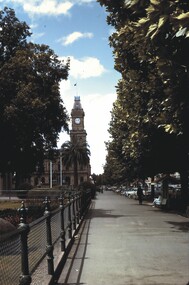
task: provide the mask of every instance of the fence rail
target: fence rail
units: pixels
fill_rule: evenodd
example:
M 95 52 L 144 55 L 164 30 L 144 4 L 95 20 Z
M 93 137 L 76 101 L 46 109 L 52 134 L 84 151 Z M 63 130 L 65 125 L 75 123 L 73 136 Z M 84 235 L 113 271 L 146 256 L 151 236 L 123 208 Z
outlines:
M 71 242 L 73 242 L 75 232 L 76 232 L 91 202 L 91 191 L 74 192 L 69 191 L 59 197 L 59 208 L 51 212 L 50 204 L 50 200 L 47 196 L 44 201 L 45 207 L 44 216 L 29 224 L 26 223 L 27 214 L 27 210 L 23 201 L 22 201 L 20 209 L 18 209 L 20 217 L 20 221 L 18 229 L 10 233 L 0 235 L 0 285 L 27 285 L 32 284 L 32 279 L 41 263 L 45 261 L 45 266 L 43 274 L 49 275 L 49 284 L 53 284 L 53 283 L 57 276 L 58 272 L 57 268 L 60 266 L 57 261 L 60 255 L 62 259 L 66 259 L 70 246 Z

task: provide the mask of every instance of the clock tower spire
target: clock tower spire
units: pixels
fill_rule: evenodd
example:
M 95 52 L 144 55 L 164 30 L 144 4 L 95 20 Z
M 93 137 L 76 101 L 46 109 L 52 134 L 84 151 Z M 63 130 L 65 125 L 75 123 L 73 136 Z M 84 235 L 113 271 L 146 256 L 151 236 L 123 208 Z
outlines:
M 71 115 L 72 125 L 72 129 L 70 132 L 70 137 L 71 141 L 84 142 L 86 142 L 86 138 L 87 134 L 84 128 L 84 118 L 85 114 L 82 107 L 79 96 L 75 96 L 74 101 L 73 110 L 72 108 Z

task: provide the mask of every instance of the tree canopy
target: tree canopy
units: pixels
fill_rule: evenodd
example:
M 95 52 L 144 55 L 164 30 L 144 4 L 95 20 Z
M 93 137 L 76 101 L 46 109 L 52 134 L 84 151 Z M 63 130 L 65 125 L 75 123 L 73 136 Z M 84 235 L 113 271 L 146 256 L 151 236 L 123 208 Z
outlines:
M 29 27 L 25 22 L 21 22 L 16 16 L 14 10 L 5 7 L 0 13 L 0 97 L 1 101 L 0 108 L 0 131 L 1 135 L 0 146 L 0 173 L 11 172 L 22 173 L 22 175 L 26 175 L 34 170 L 37 163 L 42 163 L 45 153 L 56 147 L 58 136 L 61 130 L 68 130 L 68 116 L 62 100 L 60 96 L 59 83 L 62 79 L 67 79 L 69 68 L 69 60 L 65 62 L 59 60 L 58 57 L 50 47 L 46 45 L 40 45 L 29 42 L 27 38 L 31 35 Z
M 185 179 L 185 194 L 188 187 L 186 180 L 189 166 L 188 162 L 189 130 L 189 98 L 188 94 L 189 86 L 189 62 L 187 54 L 189 46 L 189 8 L 188 1 L 184 0 L 175 1 L 169 0 L 150 0 L 146 1 L 140 0 L 114 0 L 110 1 L 106 0 L 96 0 L 102 5 L 106 6 L 107 16 L 107 22 L 115 28 L 115 32 L 110 37 L 110 46 L 113 47 L 113 52 L 115 60 L 115 69 L 121 73 L 122 77 L 117 86 L 117 98 L 112 111 L 112 118 L 110 124 L 110 133 L 113 141 L 108 143 L 108 156 L 113 155 L 114 160 L 116 159 L 119 164 L 125 164 L 126 175 L 130 176 L 131 169 L 135 177 L 144 177 L 162 172 L 171 173 L 169 172 L 179 171 Z

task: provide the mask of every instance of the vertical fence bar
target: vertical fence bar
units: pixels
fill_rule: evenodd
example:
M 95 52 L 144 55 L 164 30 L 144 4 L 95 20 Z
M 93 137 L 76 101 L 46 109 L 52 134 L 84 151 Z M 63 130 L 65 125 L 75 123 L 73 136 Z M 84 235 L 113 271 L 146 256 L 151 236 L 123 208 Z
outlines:
M 68 207 L 68 218 L 67 215 L 67 211 L 65 214 L 65 202 L 62 194 L 59 199 L 60 207 L 60 219 L 61 223 L 60 228 L 60 241 L 61 251 L 66 251 L 66 232 L 68 228 L 68 233 L 70 240 L 72 237 L 72 227 L 75 229 L 80 222 L 87 209 L 90 204 L 91 199 L 91 195 L 89 191 L 75 192 L 72 196 L 70 191 L 68 192 L 68 201 L 66 207 Z M 28 243 L 28 235 L 30 231 L 30 226 L 26 223 L 27 215 L 27 208 L 25 208 L 24 201 L 22 201 L 21 207 L 22 208 L 18 209 L 20 217 L 19 231 L 20 235 L 21 247 L 21 272 L 19 281 L 19 285 L 30 285 L 32 281 L 31 276 L 29 272 Z M 50 207 L 50 200 L 46 196 L 44 203 L 45 205 L 44 218 L 46 222 L 46 246 L 47 264 L 48 274 L 52 276 L 52 280 L 54 283 L 54 272 L 55 274 L 54 265 L 54 259 L 53 252 L 54 248 L 52 242 L 52 230 L 51 228 L 52 224 L 51 219 L 52 215 Z M 65 215 L 66 217 L 66 223 L 65 220 Z M 67 217 L 68 219 L 68 225 L 67 222 Z M 45 236 L 41 238 L 45 238 Z
M 82 190 L 80 200 L 80 217 L 82 220 L 83 216 L 84 202 L 84 193 Z
M 76 223 L 79 224 L 79 204 L 78 206 L 79 198 L 79 193 L 76 193 Z
M 60 235 L 61 251 L 65 251 L 66 247 L 65 233 L 65 229 L 64 214 L 64 198 L 62 194 L 59 199 L 60 205 L 60 218 L 61 226 L 60 224 L 61 230 Z
M 48 270 L 48 274 L 50 275 L 54 275 L 54 263 L 53 248 L 52 241 L 51 224 L 51 219 L 50 204 L 50 200 L 46 197 L 44 202 L 45 206 L 45 210 L 44 214 L 46 217 L 46 231 L 47 237 L 46 235 L 47 241 L 46 250 L 47 256 Z
M 71 240 L 72 236 L 72 226 L 71 211 L 71 194 L 69 191 L 68 198 L 68 231 L 69 237 Z
M 75 203 L 75 194 L 74 192 L 72 196 L 72 200 L 73 214 L 73 229 L 76 230 L 76 218 Z
M 30 225 L 26 224 L 27 210 L 27 208 L 25 208 L 24 201 L 22 201 L 21 208 L 18 209 L 18 210 L 20 217 L 19 229 L 21 230 L 21 265 L 22 273 L 20 276 L 19 284 L 22 285 L 27 285 L 31 284 L 31 277 L 29 273 L 28 251 L 28 234 L 30 230 L 29 226 Z
M 81 190 L 79 203 L 80 209 L 80 219 L 82 219 L 82 197 L 83 193 Z

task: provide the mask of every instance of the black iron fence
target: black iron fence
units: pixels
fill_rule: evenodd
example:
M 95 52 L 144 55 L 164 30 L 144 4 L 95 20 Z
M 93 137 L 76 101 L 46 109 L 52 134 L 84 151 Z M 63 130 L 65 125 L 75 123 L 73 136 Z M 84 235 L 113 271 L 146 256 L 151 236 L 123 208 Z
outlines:
M 43 202 L 45 206 L 44 216 L 29 224 L 26 223 L 27 217 L 27 210 L 23 201 L 19 209 L 20 221 L 18 229 L 10 233 L 0 235 L 0 285 L 20 285 L 39 284 L 36 280 L 46 276 L 47 284 L 54 284 L 55 281 L 59 273 L 60 267 L 64 264 L 69 251 L 74 240 L 74 237 L 87 210 L 91 201 L 91 191 L 86 191 L 78 192 L 72 191 L 65 193 L 58 198 L 59 202 L 59 206 L 56 210 L 52 211 L 50 205 L 51 201 L 47 196 Z

